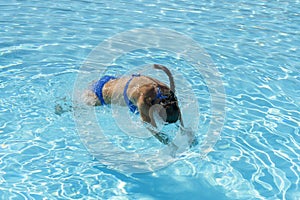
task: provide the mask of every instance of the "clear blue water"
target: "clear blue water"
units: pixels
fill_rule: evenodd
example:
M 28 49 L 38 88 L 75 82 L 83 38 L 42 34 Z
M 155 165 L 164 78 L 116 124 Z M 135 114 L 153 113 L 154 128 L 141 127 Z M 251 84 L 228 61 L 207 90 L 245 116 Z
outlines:
M 186 1 L 141 1 L 122 2 L 103 1 L 99 3 L 91 1 L 0 1 L 0 171 L 0 199 L 172 199 L 300 199 L 300 143 L 299 139 L 300 115 L 300 66 L 300 29 L 300 2 L 261 1 L 254 3 L 253 1 L 206 1 L 194 3 Z M 133 29 L 150 27 L 172 29 L 194 39 L 211 57 L 222 78 L 226 96 L 226 118 L 220 137 L 213 149 L 206 157 L 187 156 L 161 169 L 145 173 L 127 173 L 104 165 L 107 157 L 95 158 L 84 145 L 77 130 L 73 112 L 66 112 L 60 115 L 54 114 L 54 107 L 58 102 L 65 109 L 72 105 L 73 87 L 81 68 L 89 54 L 99 43 L 116 34 Z M 207 129 L 210 121 L 210 95 L 202 76 L 189 71 L 189 62 L 167 53 L 147 52 L 142 51 L 123 56 L 115 62 L 125 67 L 114 71 L 120 73 L 131 67 L 155 61 L 168 65 L 189 79 L 193 92 L 197 97 L 200 112 L 198 136 L 200 140 Z M 108 136 L 119 141 L 115 144 L 130 150 L 145 146 L 150 151 L 162 147 L 153 139 L 139 139 L 116 134 Z M 108 108 L 96 108 L 103 118 L 97 118 L 109 130 L 114 130 Z M 188 151 L 188 156 L 198 152 L 197 146 Z

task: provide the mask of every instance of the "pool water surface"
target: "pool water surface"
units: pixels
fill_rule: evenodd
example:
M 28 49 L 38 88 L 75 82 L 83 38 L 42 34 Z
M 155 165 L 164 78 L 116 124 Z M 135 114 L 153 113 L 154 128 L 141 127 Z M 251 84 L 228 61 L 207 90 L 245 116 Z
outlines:
M 212 0 L 199 2 L 179 1 L 67 1 L 29 1 L 0 1 L 0 173 L 0 199 L 225 199 L 279 199 L 300 200 L 300 142 L 299 138 L 300 116 L 300 49 L 300 2 L 295 0 L 286 2 L 276 1 L 216 1 Z M 150 28 L 171 30 L 190 38 L 208 54 L 216 69 L 224 89 L 224 122 L 215 144 L 204 156 L 200 145 L 210 136 L 206 134 L 213 120 L 212 92 L 206 75 L 194 69 L 189 60 L 176 53 L 160 49 L 166 40 L 161 39 L 154 47 L 125 53 L 113 60 L 109 69 L 105 73 L 118 76 L 131 73 L 134 68 L 156 63 L 167 65 L 174 74 L 179 93 L 179 100 L 186 123 L 193 127 L 199 143 L 176 157 L 178 159 L 158 169 L 142 173 L 128 170 L 111 164 L 121 155 L 107 149 L 108 154 L 96 156 L 85 143 L 78 125 L 78 114 L 74 108 L 74 95 L 80 73 L 97 77 L 104 75 L 82 70 L 91 53 L 99 44 L 121 33 L 132 30 L 145 30 Z M 90 108 L 107 137 L 115 146 L 126 152 L 144 152 L 154 154 L 164 146 L 151 137 L 143 138 L 125 134 L 116 124 L 116 114 L 110 106 Z M 170 125 L 163 129 L 174 138 L 176 134 L 176 125 Z M 140 164 L 128 158 L 133 169 Z M 54 113 L 57 105 L 62 107 L 62 112 Z M 113 46 L 102 54 L 109 55 L 110 50 L 120 46 Z M 144 38 L 145 44 L 154 38 Z M 86 86 L 91 80 L 86 80 L 81 86 Z M 132 119 L 138 121 L 139 117 L 131 115 Z M 151 74 L 160 78 L 160 72 Z M 181 44 L 179 40 L 170 45 Z

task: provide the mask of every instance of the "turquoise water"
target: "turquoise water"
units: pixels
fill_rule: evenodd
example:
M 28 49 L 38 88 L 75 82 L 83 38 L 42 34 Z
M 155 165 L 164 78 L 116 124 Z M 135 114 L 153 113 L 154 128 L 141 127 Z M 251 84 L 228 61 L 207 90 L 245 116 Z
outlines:
M 1 0 L 0 7 L 0 135 L 0 199 L 172 199 L 300 199 L 300 164 L 300 143 L 299 138 L 300 116 L 299 66 L 300 56 L 300 29 L 300 1 L 283 2 L 211 1 L 193 3 L 186 1 L 147 1 L 117 2 L 105 1 L 100 3 L 89 1 L 14 1 L 6 2 Z M 94 157 L 83 143 L 76 127 L 75 113 L 71 110 L 74 85 L 82 66 L 92 50 L 100 43 L 116 34 L 133 29 L 150 27 L 172 29 L 193 39 L 209 54 L 216 68 L 220 72 L 226 96 L 226 116 L 224 125 L 217 142 L 212 151 L 204 157 L 191 156 L 200 152 L 197 146 L 190 149 L 185 157 L 168 165 L 164 168 L 144 173 L 126 173 L 106 165 L 107 157 Z M 210 92 L 202 75 L 196 73 L 192 70 L 189 62 L 170 53 L 153 50 L 147 50 L 124 55 L 115 61 L 120 67 L 111 72 L 123 73 L 132 67 L 155 62 L 165 64 L 188 80 L 198 101 L 199 125 L 196 135 L 199 139 L 200 145 L 211 120 Z M 142 139 L 122 135 L 119 131 L 107 136 L 116 141 L 116 145 L 129 151 L 145 147 L 147 151 L 154 151 L 162 146 L 152 138 Z M 114 122 L 109 108 L 97 108 L 99 123 L 108 130 L 114 130 Z M 67 111 L 59 115 L 55 114 L 54 107 L 59 103 Z M 184 113 L 188 118 L 193 113 Z M 185 98 L 178 99 L 184 103 Z

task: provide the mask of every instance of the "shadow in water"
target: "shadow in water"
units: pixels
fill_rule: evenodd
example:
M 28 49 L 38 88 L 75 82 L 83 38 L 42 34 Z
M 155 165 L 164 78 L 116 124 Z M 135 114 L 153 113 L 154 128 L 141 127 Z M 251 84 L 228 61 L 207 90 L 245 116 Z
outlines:
M 147 197 L 151 199 L 186 199 L 209 200 L 230 200 L 225 195 L 225 191 L 220 187 L 214 187 L 212 186 L 200 177 L 178 176 L 165 176 L 167 175 L 156 177 L 149 174 L 139 174 L 134 176 L 137 180 L 137 183 L 130 188 L 130 192 L 134 197 L 138 198 Z

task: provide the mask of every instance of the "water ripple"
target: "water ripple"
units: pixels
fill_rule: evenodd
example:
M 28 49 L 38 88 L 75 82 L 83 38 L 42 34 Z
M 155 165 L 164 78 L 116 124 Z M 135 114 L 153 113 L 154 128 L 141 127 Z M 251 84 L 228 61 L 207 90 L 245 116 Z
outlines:
M 162 2 L 158 1 L 132 2 L 95 2 L 88 0 L 72 2 L 65 0 L 58 2 L 6 2 L 0 6 L 1 27 L 0 36 L 0 199 L 72 199 L 76 198 L 89 199 L 137 199 L 147 198 L 151 199 L 174 198 L 183 199 L 201 197 L 205 199 L 300 199 L 300 156 L 299 129 L 300 125 L 299 56 L 299 1 L 294 1 L 273 3 L 268 1 L 250 2 L 240 0 L 233 2 L 224 2 L 212 1 L 206 2 L 176 1 Z M 154 27 L 170 27 L 192 37 L 202 45 L 212 57 L 222 75 L 227 97 L 227 118 L 220 140 L 205 160 L 194 156 L 196 150 L 192 149 L 185 158 L 164 169 L 153 173 L 133 176 L 125 175 L 107 168 L 91 157 L 81 143 L 74 130 L 72 114 L 67 112 L 58 117 L 53 111 L 54 105 L 58 102 L 66 106 L 71 98 L 73 83 L 79 67 L 90 51 L 100 42 L 116 33 L 133 28 Z M 190 70 L 189 64 L 175 57 L 171 59 L 178 71 L 187 77 L 199 99 L 201 116 L 199 137 L 204 137 L 201 133 L 206 131 L 210 120 L 210 95 L 202 76 Z M 141 54 L 123 62 L 129 65 L 138 64 L 152 59 Z M 137 144 L 134 148 L 144 145 L 136 141 L 118 141 L 124 146 Z M 155 58 L 160 62 L 167 61 L 159 58 L 170 55 L 161 53 Z

